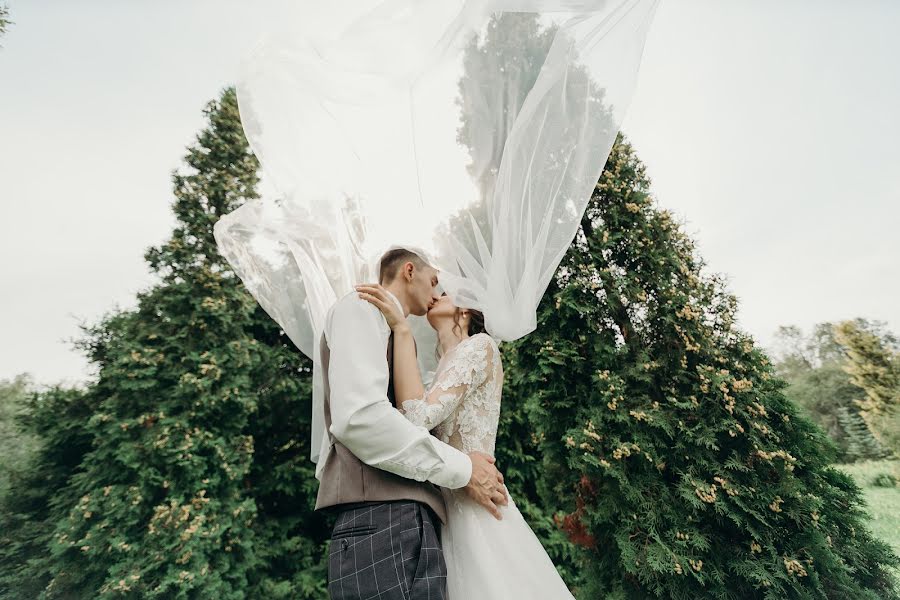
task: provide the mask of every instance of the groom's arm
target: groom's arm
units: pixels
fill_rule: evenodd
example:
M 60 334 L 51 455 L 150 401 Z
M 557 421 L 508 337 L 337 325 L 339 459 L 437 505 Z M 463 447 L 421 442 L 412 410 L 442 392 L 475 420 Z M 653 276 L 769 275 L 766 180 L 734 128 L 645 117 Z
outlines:
M 413 424 L 391 405 L 386 393 L 389 377 L 386 353 L 390 330 L 377 307 L 355 296 L 340 299 L 332 312 L 326 335 L 330 351 L 328 378 L 330 391 L 331 433 L 364 463 L 418 481 L 430 481 L 440 486 L 455 489 L 465 487 L 471 478 L 472 462 L 468 455 L 434 437 L 424 428 Z

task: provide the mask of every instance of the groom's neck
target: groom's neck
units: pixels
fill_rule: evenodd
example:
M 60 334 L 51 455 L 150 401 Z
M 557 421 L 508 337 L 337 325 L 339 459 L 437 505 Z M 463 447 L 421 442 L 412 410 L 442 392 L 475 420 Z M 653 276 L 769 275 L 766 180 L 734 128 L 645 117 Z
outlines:
M 405 287 L 402 281 L 396 280 L 388 284 L 384 284 L 383 287 L 394 295 L 399 301 L 402 306 L 404 315 L 408 317 L 410 313 L 409 305 L 410 305 Z

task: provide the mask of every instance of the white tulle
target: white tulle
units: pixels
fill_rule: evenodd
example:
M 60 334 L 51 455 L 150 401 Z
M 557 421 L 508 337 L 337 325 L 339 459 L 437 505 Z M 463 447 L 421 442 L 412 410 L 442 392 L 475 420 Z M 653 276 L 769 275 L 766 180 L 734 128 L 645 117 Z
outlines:
M 302 3 L 259 42 L 245 62 L 237 89 L 242 122 L 249 143 L 261 162 L 264 180 L 277 194 L 240 207 L 217 222 L 215 232 L 220 249 L 251 292 L 300 349 L 318 363 L 317 341 L 328 306 L 358 282 L 375 280 L 374 260 L 391 244 L 422 248 L 440 270 L 441 284 L 457 305 L 484 311 L 488 332 L 498 340 L 515 340 L 536 328 L 536 307 L 572 239 L 614 141 L 635 82 L 645 37 L 659 0 L 344 0 L 333 3 Z M 317 461 L 324 432 L 320 391 L 314 391 L 311 458 Z M 423 368 L 433 368 L 433 335 L 421 319 L 415 329 Z

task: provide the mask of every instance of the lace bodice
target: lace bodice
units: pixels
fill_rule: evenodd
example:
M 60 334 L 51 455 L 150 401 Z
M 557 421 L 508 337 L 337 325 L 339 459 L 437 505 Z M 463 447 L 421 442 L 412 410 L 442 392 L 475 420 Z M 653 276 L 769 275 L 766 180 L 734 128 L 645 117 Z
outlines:
M 499 348 L 493 338 L 483 332 L 463 340 L 443 356 L 439 364 L 432 383 L 422 398 L 402 401 L 401 411 L 411 422 L 429 429 L 440 440 L 466 453 L 479 450 L 493 457 L 499 418 L 503 377 Z

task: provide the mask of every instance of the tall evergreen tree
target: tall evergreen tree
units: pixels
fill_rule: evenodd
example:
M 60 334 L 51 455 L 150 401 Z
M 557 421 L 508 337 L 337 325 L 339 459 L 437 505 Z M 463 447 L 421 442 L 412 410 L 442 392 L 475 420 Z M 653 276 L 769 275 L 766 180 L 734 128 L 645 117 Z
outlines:
M 584 598 L 895 598 L 889 566 L 900 563 L 888 546 L 868 533 L 859 489 L 847 476 L 828 466 L 836 451 L 832 443 L 788 401 L 767 357 L 734 325 L 737 303 L 719 276 L 705 275 L 693 245 L 669 213 L 653 204 L 645 171 L 628 143 L 618 140 L 584 216 L 578 234 L 540 308 L 538 331 L 504 349 L 511 376 L 504 396 L 524 405 L 542 456 L 541 494 L 548 505 L 571 497 L 569 510 L 558 521 L 582 549 L 585 580 L 577 595 Z
M 137 309 L 113 314 L 88 330 L 83 346 L 98 371 L 97 381 L 85 392 L 91 415 L 82 425 L 91 445 L 71 471 L 54 514 L 48 517 L 53 529 L 44 571 L 53 577 L 45 584 L 42 598 L 318 598 L 324 594 L 324 544 L 328 527 L 322 516 L 311 512 L 315 485 L 308 447 L 310 365 L 246 291 L 217 252 L 211 228 L 219 217 L 256 195 L 257 163 L 244 140 L 233 90 L 227 90 L 206 109 L 208 125 L 188 151 L 185 168 L 173 175 L 177 225 L 169 240 L 145 254 L 160 283 L 139 294 Z

